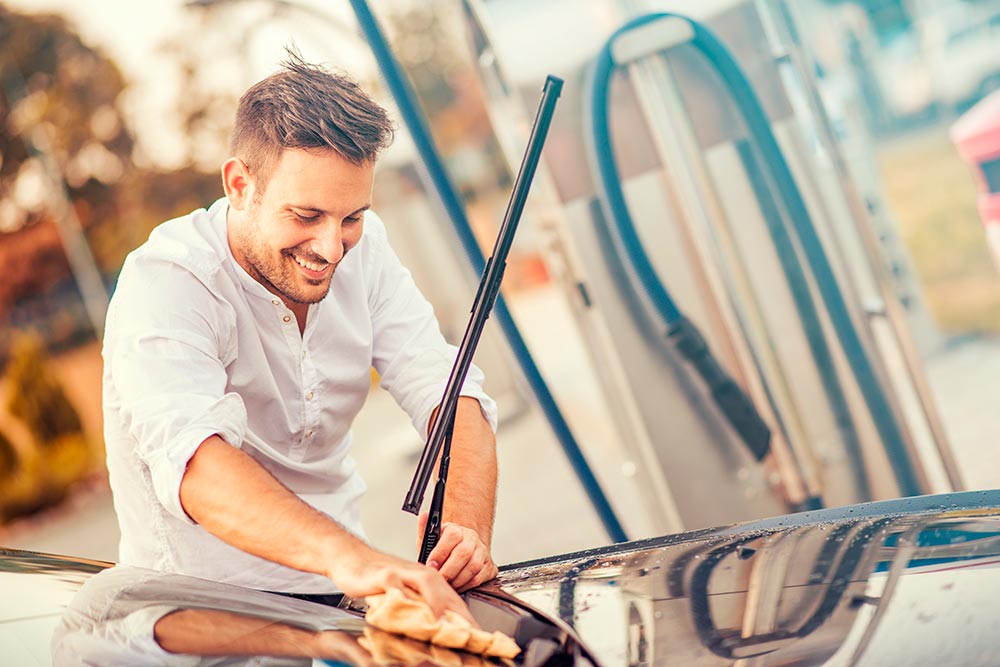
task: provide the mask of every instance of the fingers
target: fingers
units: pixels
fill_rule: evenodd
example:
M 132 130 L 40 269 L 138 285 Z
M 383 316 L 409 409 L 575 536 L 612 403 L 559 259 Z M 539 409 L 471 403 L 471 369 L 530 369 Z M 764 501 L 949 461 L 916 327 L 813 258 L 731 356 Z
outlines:
M 453 587 L 436 570 L 421 564 L 392 558 L 392 562 L 373 566 L 377 571 L 375 587 L 368 595 L 382 593 L 391 588 L 400 589 L 404 595 L 410 598 L 424 601 L 431 609 L 435 616 L 439 618 L 448 610 L 453 611 L 475 624 L 468 609 Z
M 471 588 L 480 583 L 479 579 L 486 564 L 486 557 L 477 553 L 469 561 L 464 568 L 453 577 L 449 581 L 453 588 L 460 592 Z
M 438 544 L 429 556 L 428 563 L 431 567 L 403 560 L 368 548 L 357 554 L 346 554 L 331 566 L 329 576 L 350 597 L 362 597 L 382 593 L 391 588 L 401 589 L 407 596 L 422 598 L 438 618 L 450 609 L 478 627 L 468 609 L 456 591 L 474 587 L 494 577 L 497 571 L 486 546 L 475 531 L 450 523 L 444 523 Z
M 445 523 L 442 527 L 442 533 L 438 544 L 428 559 L 428 565 L 438 568 L 443 577 L 457 590 L 463 591 L 476 586 L 496 576 L 497 569 L 490 556 L 489 550 L 475 531 L 450 523 Z
M 451 551 L 446 560 L 439 569 L 441 573 L 456 589 L 479 573 L 488 558 L 485 547 L 476 537 L 464 534 L 461 539 Z
M 427 565 L 436 569 L 440 570 L 444 567 L 456 548 L 461 544 L 465 538 L 465 529 L 449 522 L 447 522 L 442 525 L 438 543 L 428 556 Z M 446 574 L 445 577 L 450 579 Z
M 487 555 L 485 561 L 475 574 L 471 573 L 476 569 L 471 566 L 463 574 L 468 574 L 468 578 L 464 578 L 460 576 L 451 581 L 451 585 L 459 592 L 464 592 L 480 585 L 496 577 L 499 569 Z
M 421 565 L 418 565 L 403 572 L 402 577 L 405 585 L 417 592 L 422 599 L 430 606 L 436 617 L 440 617 L 448 610 L 455 611 L 475 626 L 475 621 L 465 604 L 449 583 L 436 571 Z

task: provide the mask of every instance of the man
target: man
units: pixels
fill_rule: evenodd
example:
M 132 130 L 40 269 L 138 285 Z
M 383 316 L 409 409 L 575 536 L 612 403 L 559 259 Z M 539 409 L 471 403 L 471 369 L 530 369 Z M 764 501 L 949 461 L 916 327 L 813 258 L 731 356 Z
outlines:
M 497 572 L 489 551 L 495 500 L 495 404 L 481 391 L 482 372 L 472 368 L 458 409 L 442 535 L 426 566 L 382 554 L 363 542 L 358 503 L 365 487 L 350 456 L 350 425 L 368 393 L 371 366 L 423 435 L 427 434 L 456 352 L 442 338 L 431 309 L 388 244 L 383 224 L 370 210 L 375 156 L 391 141 L 392 127 L 385 112 L 347 78 L 304 63 L 293 54 L 282 70 L 250 88 L 239 101 L 228 160 L 221 167 L 225 197 L 209 208 L 162 224 L 125 262 L 109 311 L 104 344 L 104 415 L 110 479 L 122 534 L 119 559 L 125 563 L 270 590 L 299 593 L 343 592 L 356 598 L 399 586 L 426 599 L 438 614 L 449 608 L 468 615 L 457 593 L 492 578 Z

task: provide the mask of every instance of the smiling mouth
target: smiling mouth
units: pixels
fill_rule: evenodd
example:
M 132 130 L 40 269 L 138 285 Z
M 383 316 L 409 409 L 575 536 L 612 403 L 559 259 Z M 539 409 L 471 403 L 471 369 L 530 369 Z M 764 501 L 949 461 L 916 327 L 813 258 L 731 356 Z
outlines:
M 321 277 L 327 273 L 332 266 L 332 264 L 325 262 L 319 263 L 306 260 L 294 254 L 290 256 L 305 271 L 308 276 L 316 278 Z

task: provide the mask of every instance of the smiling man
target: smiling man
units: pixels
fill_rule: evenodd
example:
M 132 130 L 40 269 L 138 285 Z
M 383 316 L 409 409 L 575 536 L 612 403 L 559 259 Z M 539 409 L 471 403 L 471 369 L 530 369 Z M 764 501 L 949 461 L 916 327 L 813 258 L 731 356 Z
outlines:
M 365 488 L 352 460 L 350 426 L 368 394 L 371 366 L 421 434 L 426 435 L 456 353 L 443 339 L 433 313 L 390 247 L 383 224 L 371 211 L 375 157 L 392 139 L 392 126 L 385 112 L 347 78 L 305 63 L 293 54 L 282 70 L 250 88 L 239 101 L 229 157 L 221 167 L 225 196 L 208 208 L 164 223 L 126 260 L 109 311 L 104 344 L 104 411 L 109 473 L 122 535 L 119 558 L 124 563 L 275 591 L 363 596 L 399 586 L 424 597 L 439 614 L 449 608 L 468 614 L 456 592 L 482 583 L 497 574 L 489 549 L 495 500 L 495 405 L 482 391 L 482 373 L 471 368 L 457 416 L 444 528 L 427 566 L 386 555 L 365 543 L 358 504 Z

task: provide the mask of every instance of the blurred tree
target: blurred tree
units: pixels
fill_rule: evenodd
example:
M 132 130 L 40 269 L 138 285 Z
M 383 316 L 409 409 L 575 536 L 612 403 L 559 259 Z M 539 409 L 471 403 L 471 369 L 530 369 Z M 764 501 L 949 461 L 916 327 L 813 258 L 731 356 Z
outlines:
M 21 294 L 46 289 L 68 275 L 68 268 L 52 216 L 52 182 L 37 156 L 39 139 L 49 146 L 47 152 L 57 164 L 76 213 L 88 235 L 105 225 L 117 224 L 120 186 L 131 172 L 133 141 L 116 102 L 125 82 L 117 67 L 106 56 L 84 44 L 63 18 L 52 15 L 27 15 L 0 6 L 0 137 L 0 264 L 6 278 L 0 286 L 0 312 Z M 93 248 L 103 269 L 113 268 L 120 257 L 118 249 Z
M 18 464 L 16 451 L 13 445 L 7 437 L 0 431 L 0 482 L 12 476 L 17 468 Z
M 5 520 L 39 510 L 62 500 L 74 484 L 82 479 L 96 467 L 98 460 L 85 438 L 78 413 L 70 403 L 55 376 L 38 335 L 23 334 L 15 340 L 7 370 L 7 378 L 9 390 L 8 409 L 13 416 L 23 421 L 32 437 L 31 445 L 17 465 L 9 471 L 0 471 L 0 520 Z M 11 454 L 14 450 L 10 442 L 0 443 L 8 445 Z
M 58 292 L 61 298 L 77 298 L 73 290 L 53 290 L 70 279 L 70 269 L 53 216 L 52 181 L 38 158 L 34 142 L 41 134 L 55 163 L 97 263 L 105 275 L 117 273 L 127 253 L 143 242 L 156 223 L 207 204 L 221 194 L 218 176 L 186 167 L 173 171 L 138 168 L 135 163 L 136 143 L 119 103 L 127 83 L 117 66 L 99 50 L 86 45 L 64 18 L 55 15 L 22 13 L 0 5 L 0 242 L 0 318 L 8 316 L 17 302 L 47 299 Z M 217 118 L 220 102 L 214 97 L 195 93 L 186 80 L 175 101 L 185 129 L 198 131 L 204 139 L 205 117 Z M 39 312 L 47 321 L 35 323 L 48 344 L 74 344 L 91 328 L 81 316 L 69 324 L 50 322 L 51 314 L 72 310 L 61 303 L 46 303 L 43 307 L 29 306 L 29 313 Z M 5 357 L 13 336 L 0 327 L 0 359 Z M 190 60 L 178 57 L 182 71 Z
M 112 218 L 117 204 L 114 187 L 130 174 L 132 166 L 131 154 L 134 142 L 118 107 L 118 97 L 126 84 L 117 67 L 102 53 L 84 44 L 63 18 L 52 15 L 25 15 L 0 6 L 0 70 L 3 79 L 0 94 L 0 193 L 0 231 L 12 232 L 43 221 L 47 214 L 46 185 L 41 165 L 32 156 L 31 146 L 43 134 L 60 169 L 85 228 L 97 220 Z
M 63 436 L 82 433 L 82 425 L 78 414 L 67 398 L 51 369 L 43 347 L 37 336 L 22 335 L 14 343 L 7 369 L 7 376 L 11 388 L 8 406 L 11 414 L 24 422 L 40 446 L 45 447 Z
M 180 130 L 177 143 L 183 152 L 183 162 L 201 172 L 216 174 L 220 164 L 228 157 L 229 136 L 239 95 L 253 81 L 245 81 L 244 65 L 249 65 L 250 40 L 257 26 L 256 19 L 211 11 L 196 11 L 185 14 L 185 29 L 167 37 L 157 50 L 169 57 L 178 71 L 178 89 L 173 112 Z M 212 39 L 192 40 L 190 34 L 212 35 Z

